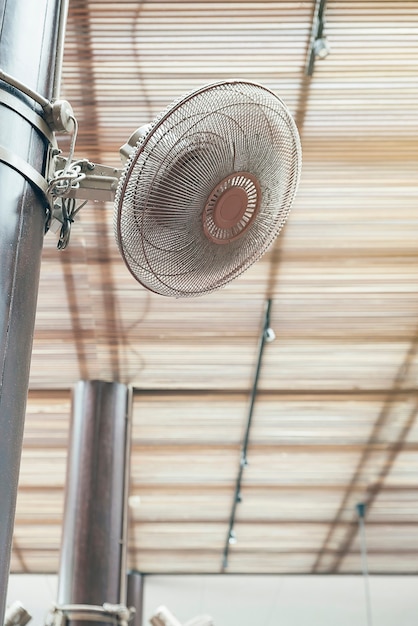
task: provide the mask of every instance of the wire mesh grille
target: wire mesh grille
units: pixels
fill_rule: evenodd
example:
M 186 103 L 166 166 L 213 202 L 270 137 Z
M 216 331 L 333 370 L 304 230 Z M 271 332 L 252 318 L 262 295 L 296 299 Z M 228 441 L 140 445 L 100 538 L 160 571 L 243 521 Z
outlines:
M 283 102 L 270 91 L 261 86 L 239 81 L 231 81 L 209 86 L 190 94 L 174 104 L 154 122 L 149 133 L 135 149 L 120 179 L 115 202 L 115 231 L 119 247 L 125 262 L 136 279 L 147 288 L 162 295 L 180 297 L 198 296 L 223 286 L 239 275 L 261 257 L 278 234 L 286 219 L 297 187 L 301 163 L 300 142 L 295 124 Z M 259 189 L 257 213 L 239 236 L 220 246 L 204 227 L 206 207 L 224 179 L 240 172 L 247 172 L 256 182 Z

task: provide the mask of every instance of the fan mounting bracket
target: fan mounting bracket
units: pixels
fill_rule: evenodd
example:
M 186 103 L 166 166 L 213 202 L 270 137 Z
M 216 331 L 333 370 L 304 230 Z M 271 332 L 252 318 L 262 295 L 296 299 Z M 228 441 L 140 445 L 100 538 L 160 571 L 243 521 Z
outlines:
M 92 162 L 86 159 L 76 160 L 72 161 L 68 165 L 68 160 L 64 157 L 58 154 L 53 160 L 52 171 L 49 178 L 50 193 L 53 195 L 59 195 L 80 200 L 114 201 L 115 193 L 122 170 L 117 168 Z M 68 184 L 68 189 L 63 193 L 54 193 L 54 181 L 57 181 L 62 175 L 63 179 L 68 173 L 74 172 L 77 167 L 76 173 L 75 184 Z

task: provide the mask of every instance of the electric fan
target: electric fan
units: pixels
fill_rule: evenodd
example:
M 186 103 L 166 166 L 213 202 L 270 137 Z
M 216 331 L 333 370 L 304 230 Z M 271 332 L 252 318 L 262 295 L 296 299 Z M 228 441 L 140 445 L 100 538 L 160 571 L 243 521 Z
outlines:
M 286 219 L 298 184 L 301 162 L 301 149 L 296 125 L 283 102 L 273 93 L 262 86 L 242 81 L 229 81 L 206 86 L 187 95 L 175 103 L 151 124 L 132 150 L 118 184 L 115 202 L 115 233 L 121 254 L 134 277 L 148 289 L 166 296 L 185 297 L 201 295 L 221 287 L 239 275 L 260 258 L 278 234 Z
M 46 180 L 26 165 L 21 172 L 45 195 L 49 208 L 48 227 L 59 231 L 58 248 L 65 248 L 69 240 L 71 224 L 80 207 L 76 207 L 76 199 L 115 200 L 115 233 L 120 252 L 131 273 L 144 287 L 161 295 L 179 297 L 198 296 L 220 288 L 238 276 L 261 257 L 279 233 L 288 215 L 298 184 L 301 167 L 301 148 L 296 125 L 282 100 L 263 86 L 240 80 L 225 81 L 202 87 L 175 102 L 150 125 L 138 129 L 121 149 L 121 156 L 127 161 L 123 170 L 92 163 L 86 159 L 72 160 L 77 132 L 77 123 L 69 103 L 61 100 L 49 102 L 0 70 L 0 78 L 36 100 L 43 107 L 43 117 L 36 125 L 50 143 Z M 55 131 L 72 132 L 69 158 L 62 157 L 56 144 Z M 0 154 L 0 158 L 15 166 L 8 156 Z

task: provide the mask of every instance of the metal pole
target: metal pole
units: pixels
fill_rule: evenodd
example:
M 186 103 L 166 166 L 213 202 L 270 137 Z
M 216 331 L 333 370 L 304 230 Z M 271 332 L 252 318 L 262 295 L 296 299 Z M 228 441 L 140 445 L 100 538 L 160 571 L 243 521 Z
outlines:
M 82 381 L 75 386 L 73 399 L 71 442 L 67 467 L 66 495 L 58 589 L 58 605 L 96 605 L 126 603 L 126 572 L 125 568 L 126 528 L 126 490 L 130 432 L 130 389 L 123 384 L 98 381 Z M 84 623 L 82 619 L 69 619 L 71 626 Z
M 143 607 L 144 585 L 145 580 L 144 575 L 137 571 L 128 571 L 127 586 L 127 607 L 135 607 L 135 613 L 133 618 L 129 625 L 130 626 L 142 626 L 143 622 Z
M 45 202 L 19 170 L 12 168 L 3 157 L 0 162 L 0 441 L 0 624 L 3 624 L 10 560 L 12 538 L 29 374 L 45 219 Z M 52 94 L 59 24 L 60 0 L 0 0 L 0 68 L 49 100 Z M 33 172 L 43 174 L 48 142 L 33 126 L 27 118 L 40 109 L 32 100 L 0 81 L 0 146 L 3 156 L 7 154 L 31 167 Z M 29 116 L 19 114 L 10 103 L 16 101 L 23 112 L 28 110 Z

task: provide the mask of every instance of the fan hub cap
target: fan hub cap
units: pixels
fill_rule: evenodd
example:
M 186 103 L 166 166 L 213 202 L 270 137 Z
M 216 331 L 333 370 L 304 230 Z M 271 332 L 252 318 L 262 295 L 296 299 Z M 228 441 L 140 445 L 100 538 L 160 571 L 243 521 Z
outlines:
M 233 188 L 226 189 L 216 202 L 213 211 L 213 219 L 215 224 L 220 228 L 231 228 L 237 225 L 247 209 L 248 198 L 246 192 L 241 187 L 231 187 Z
M 203 213 L 203 225 L 206 236 L 213 242 L 219 244 L 226 244 L 243 236 L 250 226 L 257 214 L 261 198 L 261 191 L 257 179 L 251 174 L 247 172 L 235 172 L 224 178 L 212 191 L 206 203 Z

